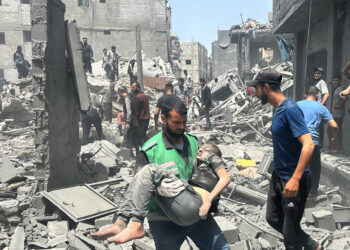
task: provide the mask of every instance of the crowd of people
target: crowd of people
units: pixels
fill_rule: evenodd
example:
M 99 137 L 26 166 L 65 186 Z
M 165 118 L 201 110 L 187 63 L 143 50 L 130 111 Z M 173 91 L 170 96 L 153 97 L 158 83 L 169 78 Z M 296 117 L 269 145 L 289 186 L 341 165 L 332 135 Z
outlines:
M 95 103 L 96 95 L 91 94 L 91 109 L 82 118 L 85 140 L 92 124 L 101 123 L 98 111 L 102 106 L 104 119 L 112 122 L 112 101 L 118 100 L 123 103 L 123 112 L 118 114 L 118 126 L 127 146 L 134 149 L 136 153 L 136 173 L 125 195 L 125 200 L 118 214 L 116 222 L 108 228 L 90 235 L 97 239 L 107 239 L 113 242 L 122 243 L 144 236 L 143 222 L 146 216 L 157 249 L 179 249 L 186 237 L 190 237 L 200 249 L 230 249 L 228 242 L 210 213 L 216 211 L 221 192 L 230 182 L 226 164 L 222 159 L 220 149 L 211 142 L 206 142 L 200 148 L 196 137 L 187 132 L 187 113 L 190 103 L 190 93 L 194 86 L 185 86 L 186 78 L 178 78 L 178 85 L 167 83 L 164 88 L 164 95 L 158 99 L 154 115 L 154 127 L 158 129 L 160 116 L 163 129 L 151 138 L 145 138 L 151 116 L 148 97 L 142 91 L 133 71 L 135 60 L 129 64 L 130 88 L 120 87 L 115 92 L 115 83 L 112 79 L 109 87 L 99 93 L 103 95 L 102 104 Z M 274 109 L 271 131 L 274 155 L 274 168 L 267 200 L 266 219 L 269 224 L 283 235 L 286 249 L 322 249 L 322 246 L 302 230 L 300 223 L 307 199 L 317 195 L 321 170 L 321 161 L 320 150 L 323 146 L 324 138 L 324 124 L 328 124 L 329 149 L 333 154 L 342 151 L 342 122 L 345 115 L 345 105 L 350 88 L 341 89 L 341 76 L 334 76 L 332 82 L 333 87 L 331 93 L 323 78 L 324 70 L 318 66 L 313 73 L 314 83 L 307 87 L 304 100 L 297 102 L 284 96 L 280 89 L 282 77 L 280 73 L 271 68 L 263 69 L 252 81 L 248 82 L 248 93 L 259 98 L 262 104 L 270 104 Z M 212 104 L 210 89 L 204 79 L 200 79 L 200 92 L 201 108 L 206 119 L 205 131 L 211 129 L 210 110 Z M 106 69 L 107 65 L 116 65 L 110 59 L 108 50 L 104 50 L 104 60 L 102 66 Z M 343 68 L 343 74 L 350 78 L 350 62 Z M 103 139 L 103 133 L 100 125 L 95 125 L 99 139 Z M 111 71 L 118 72 L 113 66 L 106 71 L 107 77 Z M 324 105 L 331 99 L 330 111 Z

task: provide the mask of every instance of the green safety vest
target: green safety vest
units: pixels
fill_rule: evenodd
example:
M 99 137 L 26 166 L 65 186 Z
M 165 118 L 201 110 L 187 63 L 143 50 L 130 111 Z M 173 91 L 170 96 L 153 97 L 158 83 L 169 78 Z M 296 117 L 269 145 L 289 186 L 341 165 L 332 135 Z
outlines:
M 173 168 L 177 168 L 179 174 L 178 178 L 188 180 L 191 176 L 193 172 L 193 163 L 196 157 L 198 149 L 198 142 L 196 137 L 187 133 L 185 135 L 189 142 L 188 157 L 188 163 L 187 165 L 182 157 L 178 153 L 176 149 L 166 149 L 162 137 L 162 132 L 160 132 L 154 136 L 147 141 L 144 145 L 141 150 L 144 151 L 147 156 L 149 163 L 154 163 L 169 170 Z M 163 215 L 158 205 L 153 198 L 148 208 L 149 212 L 155 212 Z

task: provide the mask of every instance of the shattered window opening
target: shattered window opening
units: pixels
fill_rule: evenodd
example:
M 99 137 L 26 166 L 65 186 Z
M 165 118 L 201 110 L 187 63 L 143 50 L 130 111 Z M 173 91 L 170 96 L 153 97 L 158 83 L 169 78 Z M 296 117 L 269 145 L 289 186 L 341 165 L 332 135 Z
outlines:
M 30 4 L 30 0 L 21 0 L 21 4 Z
M 5 44 L 5 32 L 0 32 L 0 44 Z
M 186 60 L 186 65 L 191 65 L 191 60 Z
M 106 35 L 110 35 L 111 33 L 111 31 L 109 30 L 104 30 L 104 34 Z
M 0 78 L 4 78 L 4 69 L 0 69 Z
M 23 42 L 31 42 L 31 31 L 24 30 L 23 33 Z

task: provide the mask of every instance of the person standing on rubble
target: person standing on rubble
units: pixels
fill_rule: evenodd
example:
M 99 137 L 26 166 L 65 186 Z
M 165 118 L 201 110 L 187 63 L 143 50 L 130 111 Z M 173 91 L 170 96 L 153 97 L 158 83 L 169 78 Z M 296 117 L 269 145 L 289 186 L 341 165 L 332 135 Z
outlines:
M 137 60 L 133 57 L 130 61 L 128 67 L 128 74 L 130 79 L 130 83 L 132 83 L 136 81 L 137 81 L 137 76 L 134 75 L 134 68 L 136 61 Z
M 110 73 L 108 77 L 110 80 L 114 82 L 114 81 L 119 79 L 119 71 L 118 64 L 120 56 L 118 52 L 116 50 L 116 46 L 111 46 L 111 50 L 109 50 L 107 54 L 108 56 L 108 64 L 110 68 Z
M 212 127 L 212 125 L 210 121 L 210 108 L 212 103 L 211 96 L 211 91 L 207 85 L 205 79 L 203 78 L 200 79 L 201 91 L 201 108 L 203 109 L 206 120 L 206 125 L 205 130 L 210 130 Z
M 154 163 L 167 170 L 171 169 L 177 171 L 177 177 L 184 180 L 188 180 L 193 173 L 194 163 L 198 149 L 198 142 L 196 137 L 190 134 L 185 132 L 187 116 L 187 110 L 181 99 L 174 95 L 172 95 L 164 101 L 161 118 L 163 123 L 163 130 L 148 140 L 142 148 L 136 163 L 137 168 L 140 169 L 144 166 L 150 163 Z M 156 199 L 153 198 L 148 209 L 149 213 L 148 218 L 150 230 L 155 241 L 156 249 L 161 250 L 165 249 L 170 250 L 174 249 L 178 250 L 188 235 L 200 249 L 230 249 L 227 241 L 221 230 L 211 215 L 208 214 L 207 219 L 199 221 L 189 226 L 179 226 L 167 218 L 162 211 Z M 161 183 L 162 189 L 165 189 L 171 193 L 172 189 L 177 188 L 173 182 Z
M 326 101 L 328 100 L 329 94 L 327 83 L 323 80 L 323 77 L 324 69 L 320 67 L 314 69 L 314 79 L 316 83 L 315 85 L 319 92 L 317 101 L 321 104 L 324 105 L 326 105 Z M 324 128 L 323 124 L 320 124 L 319 131 L 319 147 L 322 148 L 323 144 L 324 132 Z
M 273 144 L 274 160 L 274 166 L 268 194 L 266 212 L 266 219 L 269 224 L 283 235 L 284 239 L 284 244 L 287 250 L 292 249 L 322 249 L 322 247 L 301 229 L 300 222 L 302 218 L 307 198 L 311 185 L 311 178 L 308 166 L 314 147 L 311 136 L 307 127 L 301 110 L 295 101 L 285 97 L 280 88 L 282 77 L 275 69 L 268 68 L 260 71 L 253 81 L 248 84 L 248 87 L 254 87 L 256 96 L 260 99 L 262 104 L 270 103 L 274 109 L 272 124 L 271 128 Z
M 98 99 L 97 95 L 93 93 L 90 93 L 90 106 L 88 111 L 81 111 L 81 122 L 83 130 L 83 134 L 82 145 L 85 145 L 89 143 L 89 135 L 91 128 L 93 124 L 96 130 L 98 140 L 102 140 L 106 138 L 105 137 L 103 133 L 101 121 L 101 117 L 99 116 L 98 111 L 101 106 L 100 102 Z
M 125 125 L 124 142 L 128 148 L 132 149 L 133 148 L 134 148 L 136 152 L 136 156 L 138 155 L 139 149 L 139 132 L 138 134 L 139 128 L 139 102 L 136 96 L 133 92 L 129 93 L 128 92 L 127 88 L 123 87 L 122 87 L 118 89 L 118 92 L 123 101 L 123 109 Z M 130 155 L 133 155 L 132 151 Z
M 27 77 L 29 72 L 26 63 L 26 59 L 25 61 L 24 56 L 22 52 L 22 48 L 21 46 L 17 46 L 17 49 L 13 56 L 14 66 L 17 69 L 18 73 L 18 79 L 26 78 Z
M 83 67 L 85 72 L 90 72 L 88 73 L 92 74 L 92 70 L 91 61 L 93 61 L 93 51 L 91 47 L 87 42 L 87 38 L 85 36 L 83 39 L 82 45 L 82 49 Z
M 158 130 L 158 125 L 159 115 L 163 108 L 164 103 L 169 97 L 173 95 L 173 90 L 174 88 L 172 84 L 171 83 L 167 83 L 164 88 L 164 95 L 158 99 L 154 114 L 154 126 L 155 130 Z
M 146 141 L 146 134 L 148 129 L 150 117 L 150 113 L 149 100 L 147 96 L 141 90 L 140 84 L 136 81 L 131 84 L 131 87 L 132 91 L 135 95 L 138 100 L 139 105 L 137 109 L 138 109 L 139 115 L 139 125 L 138 129 L 139 133 L 139 144 L 141 148 Z
M 108 77 L 110 69 L 109 65 L 108 64 L 108 59 L 107 50 L 105 47 L 103 50 L 102 66 L 102 67 L 106 72 L 107 77 Z
M 184 78 L 179 78 L 178 81 L 178 87 L 177 85 L 174 89 L 174 94 L 180 98 L 185 105 L 187 110 L 188 110 L 189 106 L 189 95 L 188 90 L 186 86 L 184 86 Z
M 338 127 L 332 116 L 326 107 L 322 105 L 316 101 L 319 93 L 318 89 L 314 86 L 312 86 L 307 89 L 306 94 L 306 100 L 304 100 L 297 102 L 298 105 L 301 109 L 304 115 L 304 119 L 311 134 L 314 145 L 315 145 L 312 156 L 309 163 L 309 166 L 311 173 L 312 182 L 310 192 L 310 196 L 315 197 L 317 194 L 319 183 L 321 171 L 321 161 L 319 143 L 319 135 L 318 128 L 321 123 L 327 123 L 332 130 L 332 137 L 331 141 L 335 148 L 336 153 L 339 147 L 338 138 Z
M 102 99 L 103 107 L 102 105 L 103 111 L 104 119 L 110 123 L 112 122 L 112 102 L 116 100 L 115 83 L 112 81 L 111 80 L 109 88 L 105 88 L 97 94 L 101 95 L 102 93 L 103 97 Z
M 340 95 L 341 91 L 343 90 L 341 86 L 341 77 L 339 76 L 334 76 L 332 80 L 332 84 L 334 89 L 333 101 L 332 106 L 332 115 L 334 119 L 338 126 L 338 136 L 339 146 L 338 150 L 341 151 L 342 149 L 342 139 L 343 141 L 342 127 L 343 119 L 345 115 L 345 105 L 347 100 L 347 96 L 344 96 L 344 97 Z M 330 139 L 331 134 L 328 130 L 328 135 Z M 331 144 L 330 147 L 332 146 Z

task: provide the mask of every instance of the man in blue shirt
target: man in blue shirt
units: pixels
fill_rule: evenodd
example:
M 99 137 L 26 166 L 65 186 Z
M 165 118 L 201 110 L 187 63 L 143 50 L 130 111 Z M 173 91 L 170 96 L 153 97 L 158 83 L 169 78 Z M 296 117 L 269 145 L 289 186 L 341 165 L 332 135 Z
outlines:
M 318 128 L 321 123 L 328 123 L 332 130 L 333 139 L 331 139 L 332 143 L 338 146 L 338 128 L 337 124 L 330 113 L 326 107 L 317 102 L 317 97 L 319 93 L 318 89 L 314 86 L 310 86 L 306 92 L 306 100 L 302 100 L 297 103 L 303 112 L 305 121 L 310 132 L 315 146 L 309 165 L 312 175 L 312 183 L 310 193 L 310 195 L 315 196 L 318 188 L 321 170 L 321 163 L 319 141 L 319 133 Z
M 248 86 L 255 87 L 255 95 L 260 99 L 262 104 L 270 103 L 274 109 L 273 119 L 271 128 L 274 153 L 274 168 L 267 200 L 266 217 L 267 222 L 284 236 L 285 249 L 321 249 L 322 247 L 301 229 L 300 224 L 303 214 L 307 198 L 311 185 L 311 178 L 308 163 L 311 157 L 314 147 L 311 136 L 304 120 L 303 113 L 294 100 L 285 97 L 280 88 L 282 77 L 276 70 L 269 68 L 262 70 Z

